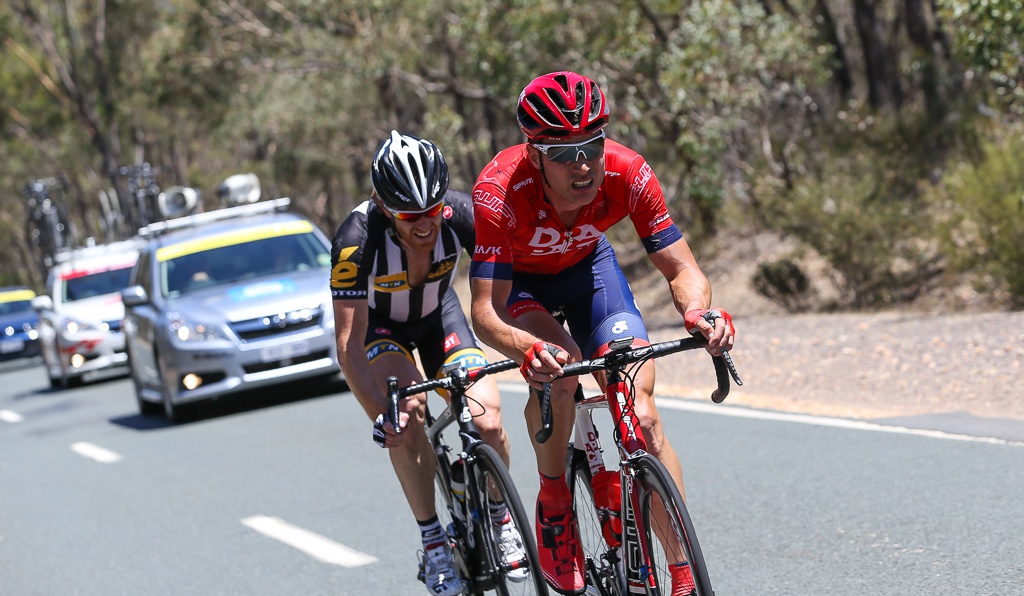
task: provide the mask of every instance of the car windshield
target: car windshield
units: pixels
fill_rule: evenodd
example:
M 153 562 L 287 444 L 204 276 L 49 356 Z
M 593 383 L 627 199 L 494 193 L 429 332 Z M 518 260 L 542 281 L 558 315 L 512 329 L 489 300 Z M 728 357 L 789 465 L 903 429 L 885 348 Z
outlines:
M 31 301 L 25 300 L 17 300 L 19 301 L 0 302 L 0 316 L 14 315 L 21 313 L 32 312 L 32 306 Z
M 128 286 L 131 270 L 131 266 L 109 270 L 82 274 L 74 274 L 64 278 L 63 283 L 63 302 L 70 302 L 107 294 L 115 293 Z
M 320 240 L 312 233 L 300 233 L 273 237 L 219 247 L 183 255 L 160 263 L 161 284 L 164 296 L 173 298 L 204 288 L 240 282 L 261 277 L 279 275 L 313 269 L 330 268 L 330 254 Z

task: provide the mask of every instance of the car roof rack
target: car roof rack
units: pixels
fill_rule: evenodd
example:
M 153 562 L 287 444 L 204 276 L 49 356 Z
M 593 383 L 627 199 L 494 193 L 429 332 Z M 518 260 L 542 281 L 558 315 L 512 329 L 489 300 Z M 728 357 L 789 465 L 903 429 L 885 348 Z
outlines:
M 199 224 L 245 216 L 285 210 L 290 203 L 290 198 L 285 197 L 269 201 L 219 209 L 212 211 L 189 215 L 169 220 L 152 223 L 138 230 L 138 235 L 142 237 L 154 235 Z

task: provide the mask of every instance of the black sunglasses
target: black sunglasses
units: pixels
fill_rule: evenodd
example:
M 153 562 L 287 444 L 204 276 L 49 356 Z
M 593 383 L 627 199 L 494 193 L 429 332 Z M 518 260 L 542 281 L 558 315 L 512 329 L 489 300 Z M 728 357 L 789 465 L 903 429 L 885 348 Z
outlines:
M 549 158 L 552 162 L 566 164 L 581 160 L 592 160 L 603 154 L 605 142 L 605 132 L 601 131 L 598 135 L 581 143 L 571 144 L 545 144 L 533 143 L 532 145 Z

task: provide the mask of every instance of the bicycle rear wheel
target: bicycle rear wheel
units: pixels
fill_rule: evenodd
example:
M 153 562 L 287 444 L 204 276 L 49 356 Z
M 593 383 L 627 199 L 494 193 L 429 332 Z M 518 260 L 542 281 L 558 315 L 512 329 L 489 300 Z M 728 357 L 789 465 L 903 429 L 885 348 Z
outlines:
M 655 588 L 647 590 L 650 595 L 668 596 L 673 593 L 670 566 L 678 561 L 681 554 L 689 562 L 695 585 L 695 596 L 713 596 L 712 587 L 700 547 L 691 521 L 677 486 L 662 463 L 649 454 L 642 454 L 632 462 L 636 473 L 637 488 L 640 492 L 640 510 L 637 519 L 646 536 Z
M 547 585 L 539 566 L 539 558 L 530 519 L 504 463 L 492 446 L 480 443 L 473 451 L 476 482 L 473 489 L 481 506 L 478 519 L 483 520 L 478 526 L 486 536 L 482 536 L 488 560 L 495 592 L 500 595 L 548 595 Z M 488 510 L 492 503 L 506 503 L 513 527 L 520 533 L 526 557 L 509 567 L 497 545 L 497 538 L 491 527 Z M 517 577 L 516 570 L 525 567 L 527 573 L 525 577 Z M 499 496 L 492 495 L 495 489 Z
M 570 445 L 567 456 L 567 481 L 574 500 L 573 506 L 576 517 L 585 558 L 587 587 L 585 593 L 589 596 L 618 596 L 623 593 L 624 581 L 619 548 L 611 548 L 604 540 L 599 517 L 594 502 L 591 480 L 592 476 L 586 453 Z

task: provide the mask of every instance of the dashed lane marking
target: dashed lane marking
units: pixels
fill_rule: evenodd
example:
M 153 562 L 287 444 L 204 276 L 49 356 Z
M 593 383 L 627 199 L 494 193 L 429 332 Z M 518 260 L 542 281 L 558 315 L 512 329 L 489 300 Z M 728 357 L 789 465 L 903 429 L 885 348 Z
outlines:
M 363 566 L 377 562 L 376 557 L 360 552 L 302 528 L 292 525 L 280 519 L 262 515 L 256 515 L 240 520 L 243 524 L 258 532 L 282 542 L 307 554 L 320 561 L 349 568 Z
M 0 410 L 0 420 L 9 423 L 18 423 L 23 421 L 23 417 L 16 412 L 9 410 L 3 409 L 5 410 Z
M 117 453 L 87 442 L 77 442 L 70 445 L 71 450 L 83 456 L 94 460 L 101 463 L 113 463 L 121 460 L 122 456 Z

